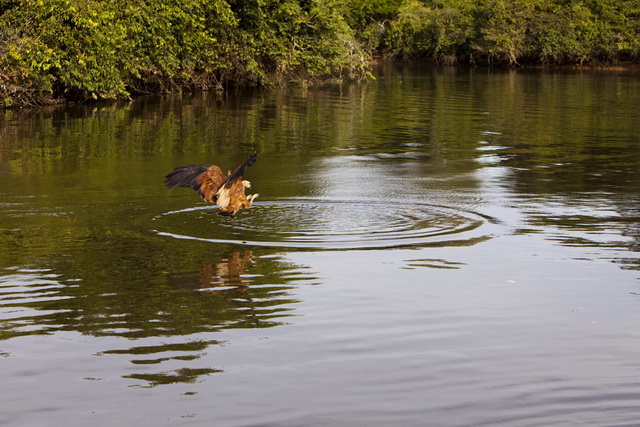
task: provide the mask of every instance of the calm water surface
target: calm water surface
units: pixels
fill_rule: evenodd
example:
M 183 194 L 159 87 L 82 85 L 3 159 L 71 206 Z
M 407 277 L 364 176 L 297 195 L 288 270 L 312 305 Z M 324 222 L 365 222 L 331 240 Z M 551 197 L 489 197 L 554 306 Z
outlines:
M 492 72 L 481 70 L 380 68 L 376 82 L 305 91 L 300 89 L 140 98 L 124 105 L 96 105 L 3 113 L 0 122 L 0 424 L 25 426 L 148 425 L 294 426 L 427 425 L 638 425 L 640 414 L 640 75 L 622 72 Z M 162 179 L 176 164 L 215 163 L 227 170 L 237 165 L 255 148 L 260 159 L 246 174 L 260 196 L 256 204 L 233 219 L 218 216 L 189 189 L 164 189 Z

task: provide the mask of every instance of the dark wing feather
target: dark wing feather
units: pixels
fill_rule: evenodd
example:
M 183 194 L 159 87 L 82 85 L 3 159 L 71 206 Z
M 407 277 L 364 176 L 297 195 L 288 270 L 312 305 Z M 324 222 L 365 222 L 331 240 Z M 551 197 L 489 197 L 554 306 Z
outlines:
M 243 176 L 245 168 L 252 166 L 255 162 L 257 158 L 257 152 L 254 152 L 243 164 L 238 167 L 226 178 L 222 184 L 227 189 L 231 187 L 234 181 L 239 179 Z
M 165 184 L 167 188 L 182 187 L 187 188 L 191 188 L 197 191 L 199 185 L 197 182 L 197 177 L 202 173 L 209 169 L 212 165 L 200 164 L 190 164 L 176 167 L 172 172 L 165 176 Z

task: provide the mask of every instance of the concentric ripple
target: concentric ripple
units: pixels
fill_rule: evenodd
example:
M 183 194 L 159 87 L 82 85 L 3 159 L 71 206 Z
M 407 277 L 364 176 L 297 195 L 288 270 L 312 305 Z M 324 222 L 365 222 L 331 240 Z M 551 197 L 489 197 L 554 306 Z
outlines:
M 469 245 L 491 238 L 481 228 L 492 219 L 477 213 L 435 205 L 400 202 L 396 203 L 361 201 L 297 199 L 281 201 L 256 202 L 251 209 L 241 211 L 235 219 L 215 215 L 217 209 L 210 206 L 199 207 L 167 212 L 154 218 L 157 234 L 182 239 L 193 239 L 217 243 L 230 243 L 278 247 L 328 249 L 355 249 L 424 246 Z

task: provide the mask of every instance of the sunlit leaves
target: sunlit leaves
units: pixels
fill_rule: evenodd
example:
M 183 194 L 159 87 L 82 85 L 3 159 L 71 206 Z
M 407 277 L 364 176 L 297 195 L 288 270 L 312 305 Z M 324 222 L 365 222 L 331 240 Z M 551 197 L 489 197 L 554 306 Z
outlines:
M 42 102 L 47 95 L 80 100 L 93 98 L 102 99 L 127 97 L 131 93 L 151 91 L 172 91 L 199 88 L 223 87 L 227 82 L 251 82 L 257 84 L 271 84 L 293 80 L 304 80 L 348 73 L 364 74 L 366 68 L 352 31 L 345 23 L 331 0 L 274 0 L 252 1 L 214 0 L 18 0 L 0 4 L 0 28 L 7 28 L 6 34 L 0 35 L 0 95 L 8 106 L 16 100 L 24 103 L 27 94 L 36 96 L 34 102 Z
M 610 62 L 637 59 L 640 48 L 640 6 L 632 0 L 580 0 L 574 1 L 552 0 L 484 0 L 473 2 L 466 0 L 404 0 L 398 9 L 394 19 L 387 24 L 381 43 L 386 43 L 391 54 L 403 57 L 495 64 L 577 64 L 593 62 Z
M 374 55 L 437 61 L 446 63 L 463 62 L 477 64 L 582 64 L 638 60 L 640 49 L 640 4 L 635 0 L 206 0 L 0 0 L 0 98 L 5 106 L 43 103 L 48 98 L 65 98 L 74 100 L 123 98 L 136 93 L 221 88 L 233 83 L 265 85 L 282 84 L 294 81 L 305 85 L 327 78 L 362 78 L 368 74 L 367 61 Z

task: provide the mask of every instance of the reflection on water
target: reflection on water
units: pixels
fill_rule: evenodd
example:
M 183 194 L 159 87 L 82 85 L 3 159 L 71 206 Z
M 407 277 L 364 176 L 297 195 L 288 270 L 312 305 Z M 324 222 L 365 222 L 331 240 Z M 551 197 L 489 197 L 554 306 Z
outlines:
M 241 295 L 252 282 L 252 277 L 247 274 L 246 269 L 247 265 L 253 265 L 257 262 L 251 250 L 245 251 L 234 251 L 224 255 L 218 263 L 204 265 L 200 273 L 197 277 L 179 277 L 170 281 L 172 286 L 196 289 L 207 295 L 217 295 L 228 291 L 232 292 L 237 296 Z
M 164 344 L 153 346 L 146 346 L 134 347 L 123 350 L 109 350 L 98 353 L 98 355 L 124 355 L 128 358 L 135 357 L 129 361 L 136 365 L 156 365 L 165 364 L 172 361 L 177 361 L 181 364 L 194 361 L 206 354 L 206 350 L 211 346 L 221 344 L 216 341 L 190 341 L 184 343 Z M 151 387 L 176 383 L 192 383 L 202 376 L 222 372 L 220 369 L 206 368 L 194 368 L 182 367 L 171 371 L 136 373 L 126 375 L 122 377 L 142 381 L 141 387 Z
M 192 419 L 197 424 L 244 425 L 423 425 L 426 418 L 438 425 L 632 424 L 638 421 L 637 398 L 640 244 L 640 80 L 635 73 L 517 71 L 383 66 L 376 81 L 307 91 L 301 88 L 147 97 L 122 105 L 95 105 L 6 112 L 0 117 L 0 350 L 3 384 L 11 385 L 0 412 L 0 425 L 46 425 L 54 415 L 61 424 L 125 424 L 137 419 L 156 426 Z M 261 201 L 232 219 L 210 214 L 213 209 L 186 193 L 166 191 L 162 177 L 178 163 L 238 164 L 255 148 L 260 153 L 249 178 Z
M 60 291 L 66 287 L 57 280 L 58 275 L 46 270 L 18 270 L 8 272 L 0 278 L 0 301 L 2 309 L 2 323 L 0 327 L 0 335 L 3 339 L 35 333 L 47 333 L 55 330 L 59 327 L 57 319 L 65 314 L 67 310 L 52 307 L 54 303 L 72 297 L 60 295 Z
M 97 292 L 86 279 L 66 279 L 50 270 L 15 269 L 0 277 L 0 306 L 1 310 L 0 341 L 23 336 L 54 334 L 59 331 L 77 331 L 94 336 L 108 336 L 139 340 L 151 337 L 173 337 L 172 341 L 146 345 L 131 345 L 126 341 L 119 341 L 124 348 L 99 350 L 98 356 L 125 355 L 133 365 L 144 365 L 144 373 L 128 373 L 122 377 L 146 381 L 150 386 L 180 382 L 193 382 L 200 376 L 222 371 L 214 368 L 194 368 L 182 365 L 194 363 L 213 346 L 221 345 L 219 341 L 190 338 L 203 332 L 214 332 L 231 328 L 266 328 L 285 324 L 285 318 L 295 315 L 294 306 L 298 301 L 291 293 L 292 286 L 312 279 L 304 270 L 279 258 L 269 256 L 262 258 L 251 251 L 230 251 L 215 257 L 208 256 L 211 262 L 201 266 L 197 276 L 190 276 L 188 272 L 167 274 L 165 283 L 156 284 L 130 281 L 127 288 L 117 289 L 111 284 L 111 292 Z M 180 367 L 166 371 L 156 372 L 152 365 L 176 365 Z
M 457 262 L 440 259 L 411 259 L 406 261 L 406 266 L 401 268 L 408 269 L 414 269 L 419 267 L 423 267 L 443 269 L 458 269 L 465 265 L 464 263 Z
M 112 285 L 107 287 L 112 292 L 103 292 L 88 285 L 86 279 L 62 279 L 61 275 L 46 271 L 19 270 L 2 276 L 0 283 L 3 319 L 0 335 L 3 339 L 24 335 L 45 334 L 60 330 L 80 330 L 95 336 L 111 335 L 135 338 L 164 335 L 178 335 L 236 327 L 269 327 L 281 324 L 297 300 L 289 294 L 290 282 L 312 279 L 306 272 L 293 270 L 291 266 L 271 258 L 258 260 L 248 251 L 227 253 L 215 264 L 203 265 L 197 277 L 183 276 L 181 272 L 167 276 L 166 285 L 131 281 L 123 288 L 117 289 Z M 243 274 L 245 257 L 253 261 L 252 273 Z M 270 269 L 269 273 L 260 273 L 265 269 Z

